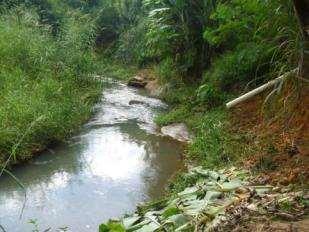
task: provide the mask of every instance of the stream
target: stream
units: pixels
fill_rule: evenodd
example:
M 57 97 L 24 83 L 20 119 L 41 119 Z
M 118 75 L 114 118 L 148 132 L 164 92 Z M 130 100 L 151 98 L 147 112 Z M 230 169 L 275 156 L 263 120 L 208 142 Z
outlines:
M 32 220 L 42 232 L 50 227 L 52 231 L 68 231 L 77 232 L 98 231 L 98 225 L 111 218 L 120 217 L 127 213 L 132 213 L 139 203 L 162 197 L 169 178 L 183 166 L 181 156 L 183 149 L 179 143 L 156 133 L 157 128 L 154 122 L 155 115 L 165 110 L 167 106 L 160 100 L 148 97 L 144 92 L 110 80 L 106 83 L 101 102 L 96 105 L 94 117 L 83 126 L 79 133 L 64 144 L 48 150 L 28 163 L 14 168 L 12 171 L 24 185 L 26 190 L 26 202 L 24 190 L 17 185 L 9 176 L 0 177 L 0 225 L 8 232 L 24 232 L 31 231 L 36 227 L 28 221 Z

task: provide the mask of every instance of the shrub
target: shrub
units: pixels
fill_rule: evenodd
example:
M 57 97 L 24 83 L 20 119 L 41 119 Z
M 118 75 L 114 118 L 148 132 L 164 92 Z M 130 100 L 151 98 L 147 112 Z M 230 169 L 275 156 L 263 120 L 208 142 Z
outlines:
M 270 64 L 273 52 L 273 47 L 269 45 L 265 44 L 246 43 L 240 45 L 233 51 L 228 52 L 224 54 L 215 60 L 213 64 L 211 69 L 204 74 L 204 81 L 205 83 L 209 82 L 223 90 L 227 91 L 231 91 L 233 87 L 238 87 L 248 83 L 250 81 L 256 84 L 260 83 L 263 79 L 267 79 L 267 75 L 270 71 Z
M 209 107 L 215 107 L 221 105 L 225 99 L 225 94 L 222 92 L 216 87 L 210 84 L 203 84 L 198 88 L 197 95 L 198 100 Z
M 97 31 L 96 32 L 96 43 L 98 46 L 105 47 L 116 40 L 119 36 L 120 16 L 116 7 L 117 6 L 110 5 L 106 5 L 108 6 L 103 6 L 96 20 Z
M 146 41 L 145 37 L 146 31 L 146 24 L 145 20 L 141 20 L 134 26 L 130 27 L 120 34 L 120 38 L 117 42 L 117 49 L 115 55 L 116 59 L 120 59 L 123 63 L 130 64 L 136 64 L 140 66 L 143 66 L 152 61 L 152 57 L 147 48 L 146 50 Z
M 147 49 L 149 49 L 152 55 L 159 60 L 163 60 L 171 57 L 175 65 L 174 68 L 181 76 L 189 81 L 195 81 L 199 79 L 203 69 L 209 65 L 211 51 L 210 50 L 207 41 L 203 40 L 203 30 L 209 22 L 209 17 L 211 12 L 216 4 L 214 1 L 189 1 L 182 0 L 178 1 L 145 1 L 145 5 L 149 8 L 148 24 L 148 32 L 146 36 L 147 40 Z
M 223 90 L 227 91 L 234 87 L 243 86 L 249 82 L 256 85 L 271 77 L 272 79 L 283 72 L 289 71 L 296 66 L 296 56 L 298 44 L 297 39 L 298 31 L 291 0 L 288 2 L 280 0 L 268 1 L 250 0 L 234 0 L 230 1 L 220 1 L 211 16 L 213 24 L 208 24 L 204 32 L 204 37 L 207 42 L 211 44 L 216 51 L 217 55 L 210 71 L 206 71 L 205 80 L 216 84 Z
M 180 82 L 172 82 L 167 85 L 166 85 L 162 96 L 164 100 L 172 106 L 183 105 L 188 106 L 195 103 L 196 100 L 195 97 L 196 86 L 187 86 Z
M 179 79 L 179 74 L 177 73 L 175 65 L 172 59 L 173 58 L 168 57 L 161 61 L 155 68 L 155 74 L 159 77 L 161 82 L 165 83 L 170 82 L 178 82 L 182 81 Z
M 101 86 L 88 75 L 93 67 L 93 60 L 89 48 L 84 47 L 84 36 L 88 37 L 89 34 L 85 34 L 83 28 L 73 27 L 72 31 L 63 32 L 62 37 L 58 39 L 52 36 L 48 27 L 41 25 L 38 20 L 38 16 L 32 11 L 28 11 L 18 8 L 0 17 L 0 96 L 1 103 L 0 108 L 0 163 L 4 162 L 9 156 L 13 155 L 11 162 L 17 162 L 31 157 L 32 153 L 43 149 L 51 142 L 64 140 L 83 122 L 90 116 L 92 103 L 97 99 Z M 90 27 L 82 24 L 82 27 Z

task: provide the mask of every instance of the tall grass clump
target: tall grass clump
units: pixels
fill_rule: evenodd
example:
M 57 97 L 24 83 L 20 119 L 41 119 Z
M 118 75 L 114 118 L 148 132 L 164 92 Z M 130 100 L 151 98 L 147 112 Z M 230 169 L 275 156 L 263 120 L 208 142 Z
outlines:
M 207 167 L 217 167 L 230 164 L 235 160 L 237 153 L 233 145 L 235 142 L 235 138 L 229 133 L 228 128 L 227 114 L 224 110 L 219 108 L 207 113 L 200 116 L 195 119 L 196 120 L 194 129 L 195 133 L 195 138 L 192 144 L 189 145 L 188 149 L 188 153 L 189 157 L 195 159 L 200 162 Z
M 93 79 L 90 75 L 94 68 L 93 62 L 94 58 L 91 51 L 92 37 L 92 28 L 89 21 L 76 15 L 62 28 L 60 37 L 52 36 L 51 27 L 41 24 L 38 16 L 34 10 L 25 9 L 21 7 L 7 11 L 0 16 L 0 104 L 0 164 L 6 163 L 10 156 L 9 164 L 28 159 L 36 152 L 40 151 L 51 143 L 62 141 L 68 137 L 78 126 L 88 118 L 91 112 L 92 105 L 97 98 L 100 90 L 100 84 Z

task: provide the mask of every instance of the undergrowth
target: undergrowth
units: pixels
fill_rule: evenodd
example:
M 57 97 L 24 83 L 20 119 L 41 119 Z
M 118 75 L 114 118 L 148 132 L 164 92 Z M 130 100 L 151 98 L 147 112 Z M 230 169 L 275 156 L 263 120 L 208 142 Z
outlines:
M 91 74 L 95 68 L 93 64 L 95 58 L 87 44 L 91 45 L 92 25 L 85 17 L 81 18 L 78 13 L 73 13 L 63 26 L 63 30 L 58 38 L 52 35 L 49 27 L 41 24 L 35 11 L 21 7 L 6 12 L 0 15 L 0 98 L 1 102 L 0 109 L 0 164 L 12 164 L 28 159 L 51 143 L 63 141 L 70 135 L 84 122 L 88 119 L 92 111 L 92 106 L 97 99 L 101 90 L 101 84 L 93 79 Z
M 103 56 L 99 56 L 98 59 L 98 64 L 97 64 L 100 68 L 100 73 L 104 76 L 105 76 L 116 79 L 125 81 L 132 77 L 137 73 L 138 67 L 129 65 L 124 65 L 120 63 L 115 60 L 106 58 Z
M 175 108 L 165 114 L 160 115 L 156 118 L 156 122 L 161 126 L 167 125 L 173 123 L 178 123 L 182 122 L 186 123 L 194 136 L 192 143 L 190 143 L 186 151 L 186 156 L 193 162 L 208 168 L 217 168 L 221 166 L 227 166 L 232 164 L 238 159 L 242 157 L 244 142 L 244 137 L 230 132 L 229 127 L 228 112 L 223 108 L 219 107 L 208 111 L 204 111 L 199 108 L 190 108 L 190 106 L 183 106 L 183 105 Z

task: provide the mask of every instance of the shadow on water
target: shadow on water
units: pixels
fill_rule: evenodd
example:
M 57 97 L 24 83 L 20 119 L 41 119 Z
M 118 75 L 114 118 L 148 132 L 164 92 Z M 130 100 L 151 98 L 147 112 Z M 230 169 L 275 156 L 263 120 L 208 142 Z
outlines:
M 24 198 L 24 192 L 8 176 L 0 177 L 0 224 L 8 231 L 31 231 L 32 227 L 28 223 L 29 219 L 37 219 L 41 229 L 62 227 L 67 225 L 73 232 L 96 231 L 100 223 L 110 218 L 118 217 L 133 211 L 138 203 L 162 196 L 169 177 L 175 173 L 182 165 L 181 159 L 182 147 L 179 143 L 160 136 L 156 134 L 156 127 L 153 121 L 156 114 L 165 109 L 166 105 L 156 99 L 150 98 L 144 94 L 120 84 L 112 83 L 104 92 L 102 102 L 96 106 L 96 113 L 92 120 L 84 126 L 79 135 L 75 136 L 65 145 L 58 146 L 51 151 L 47 151 L 34 159 L 28 164 L 16 168 L 12 171 L 25 185 L 27 193 L 27 200 L 22 219 L 19 221 L 19 214 Z M 133 100 L 138 100 L 146 104 L 132 105 L 128 104 Z

